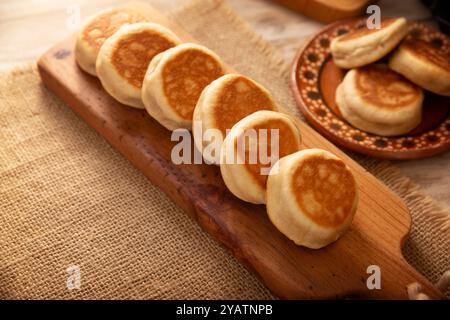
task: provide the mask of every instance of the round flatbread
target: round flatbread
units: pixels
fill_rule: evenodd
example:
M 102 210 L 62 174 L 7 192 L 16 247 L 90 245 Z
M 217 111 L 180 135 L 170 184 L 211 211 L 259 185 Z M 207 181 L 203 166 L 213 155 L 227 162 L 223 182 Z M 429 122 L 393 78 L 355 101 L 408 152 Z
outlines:
M 233 126 L 226 137 L 221 148 L 220 160 L 220 168 L 224 182 L 228 188 L 234 195 L 243 200 L 252 203 L 261 204 L 266 202 L 266 186 L 267 178 L 273 166 L 280 158 L 300 150 L 301 146 L 301 137 L 300 132 L 294 121 L 288 116 L 279 112 L 269 111 L 257 111 L 242 119 Z
M 184 43 L 161 53 L 152 60 L 147 71 L 143 84 L 142 91 L 142 99 L 149 114 L 165 127 L 170 130 L 181 128 L 191 129 L 192 125 L 193 113 L 198 100 L 204 88 L 214 80 L 222 76 L 226 71 L 225 66 L 217 55 L 206 47 L 190 43 Z
M 339 67 L 348 69 L 363 66 L 374 62 L 380 59 L 389 53 L 406 35 L 408 31 L 407 22 L 405 18 L 392 18 L 390 19 L 384 19 L 381 23 L 381 29 L 369 29 L 365 27 L 350 33 L 337 37 L 331 41 L 330 48 L 334 63 Z
M 145 74 L 152 59 L 158 54 L 181 43 L 177 36 L 168 29 L 158 24 L 145 22 L 147 23 L 138 23 L 122 26 L 114 35 L 107 39 L 101 48 L 97 57 L 96 68 L 97 74 L 105 90 L 117 100 L 126 105 L 143 109 L 144 105 L 141 98 L 141 89 Z
M 121 7 L 117 8 L 111 8 L 103 10 L 89 18 L 80 29 L 78 33 L 75 49 L 75 57 L 78 64 L 84 71 L 96 77 L 96 61 L 98 53 L 103 43 L 121 27 L 126 24 L 130 24 L 134 23 L 147 21 L 146 17 L 140 12 L 139 8 L 131 7 Z
M 213 136 L 220 141 L 213 142 L 220 147 L 227 133 L 236 123 L 245 117 L 257 111 L 264 110 L 277 111 L 277 106 L 270 92 L 261 85 L 249 78 L 239 74 L 227 74 L 214 81 L 204 89 L 199 99 L 195 108 L 193 117 L 194 121 L 193 131 L 195 143 L 198 150 L 202 152 L 206 163 L 219 164 L 219 155 L 212 152 L 203 152 L 211 142 L 210 139 L 206 139 L 207 133 L 212 130 L 216 130 L 217 134 Z
M 336 103 L 343 117 L 352 125 L 364 131 L 385 136 L 392 136 L 404 134 L 410 131 L 414 128 L 421 122 L 422 112 L 423 93 L 421 89 L 399 74 L 391 70 L 384 65 L 378 64 L 350 70 L 346 75 L 336 91 Z
M 427 42 L 420 40 L 406 39 L 399 47 L 390 58 L 388 65 L 393 70 L 401 74 L 412 82 L 420 86 L 425 89 L 440 95 L 450 96 L 450 56 L 444 51 L 439 49 Z
M 270 219 L 277 229 L 298 245 L 314 249 L 321 248 L 337 240 L 350 226 L 357 208 L 358 200 L 358 190 L 356 182 L 351 171 L 342 160 L 331 153 L 320 149 L 306 149 L 279 159 L 277 174 L 270 174 L 267 183 L 267 212 Z

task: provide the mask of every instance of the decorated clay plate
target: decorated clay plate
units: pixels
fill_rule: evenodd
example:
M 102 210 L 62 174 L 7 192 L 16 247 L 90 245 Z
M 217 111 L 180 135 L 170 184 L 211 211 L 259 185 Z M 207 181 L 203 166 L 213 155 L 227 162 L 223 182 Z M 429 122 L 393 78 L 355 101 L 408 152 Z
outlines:
M 335 90 L 344 77 L 346 71 L 337 67 L 332 60 L 329 47 L 331 39 L 354 30 L 365 27 L 365 18 L 334 23 L 326 27 L 308 41 L 305 46 L 301 48 L 295 59 L 292 67 L 291 82 L 298 106 L 308 122 L 323 135 L 336 144 L 357 152 L 385 159 L 411 159 L 431 156 L 444 151 L 450 148 L 450 98 L 439 96 L 426 91 L 423 106 L 423 118 L 421 123 L 408 134 L 394 137 L 384 137 L 362 131 L 354 127 L 343 119 L 335 103 Z M 408 36 L 424 40 L 445 51 L 450 56 L 450 39 L 446 36 L 426 24 L 419 22 L 410 23 Z

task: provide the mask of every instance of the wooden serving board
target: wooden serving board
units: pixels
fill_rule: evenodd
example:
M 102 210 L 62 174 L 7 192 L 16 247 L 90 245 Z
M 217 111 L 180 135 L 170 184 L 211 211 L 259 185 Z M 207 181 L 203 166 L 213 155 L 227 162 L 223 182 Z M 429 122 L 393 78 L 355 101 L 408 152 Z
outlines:
M 401 248 L 410 228 L 411 218 L 403 202 L 384 185 L 359 165 L 309 127 L 299 121 L 305 147 L 317 147 L 331 151 L 343 159 L 353 171 L 360 189 L 360 204 L 351 228 L 340 240 L 320 250 L 313 250 L 298 246 L 284 236 L 270 223 L 264 206 L 248 204 L 236 198 L 228 191 L 221 178 L 219 168 L 211 165 L 174 165 L 171 160 L 171 149 L 177 143 L 169 141 L 171 134 L 154 120 L 143 110 L 138 110 L 122 105 L 107 94 L 97 79 L 83 72 L 76 64 L 73 52 L 75 37 L 71 37 L 55 46 L 42 56 L 38 63 L 39 72 L 45 85 L 63 100 L 83 119 L 98 132 L 156 185 L 165 192 L 209 233 L 231 251 L 233 255 L 258 275 L 265 285 L 279 297 L 293 299 L 316 298 L 342 298 L 346 297 L 363 298 L 407 299 L 406 285 L 416 281 L 422 284 L 425 293 L 434 298 L 442 298 L 441 294 L 421 275 L 403 259 Z M 365 280 L 370 276 L 366 272 L 369 265 L 378 265 L 381 270 L 381 290 L 368 290 Z M 153 21 L 169 27 L 185 41 L 194 41 L 188 34 L 155 11 Z
M 324 22 L 330 22 L 353 17 L 363 14 L 367 6 L 371 3 L 377 2 L 372 0 L 274 0 L 278 3 L 311 18 Z

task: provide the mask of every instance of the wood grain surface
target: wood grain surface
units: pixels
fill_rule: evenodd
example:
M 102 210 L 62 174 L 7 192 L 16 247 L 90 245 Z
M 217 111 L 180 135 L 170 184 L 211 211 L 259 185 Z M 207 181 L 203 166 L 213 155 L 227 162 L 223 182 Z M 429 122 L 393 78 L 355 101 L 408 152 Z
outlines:
M 331 151 L 343 159 L 353 171 L 360 190 L 360 204 L 351 228 L 340 240 L 320 250 L 312 250 L 297 246 L 275 229 L 268 219 L 264 206 L 251 205 L 236 198 L 228 191 L 221 178 L 219 169 L 215 166 L 205 165 L 175 165 L 170 158 L 172 148 L 176 143 L 170 141 L 170 133 L 155 121 L 143 110 L 137 110 L 121 105 L 105 92 L 97 79 L 81 71 L 75 63 L 73 52 L 74 40 L 73 36 L 55 46 L 43 55 L 37 64 L 44 83 L 140 170 L 198 222 L 201 227 L 229 249 L 237 258 L 258 275 L 268 288 L 281 298 L 370 298 L 407 299 L 406 285 L 417 281 L 421 283 L 426 294 L 433 298 L 442 298 L 441 294 L 421 275 L 404 260 L 401 253 L 401 247 L 408 233 L 411 222 L 410 216 L 403 202 L 386 187 L 353 160 L 306 125 L 298 120 L 305 147 L 318 147 Z M 367 269 L 370 265 L 378 265 L 383 271 L 383 285 L 381 290 L 369 290 L 366 285 Z M 154 12 L 154 21 L 169 27 L 185 41 L 194 41 L 191 37 L 173 23 Z
M 365 0 L 275 0 L 279 3 L 300 13 L 317 20 L 324 22 L 333 22 L 338 20 L 351 18 L 364 13 L 365 9 L 369 3 L 375 1 Z

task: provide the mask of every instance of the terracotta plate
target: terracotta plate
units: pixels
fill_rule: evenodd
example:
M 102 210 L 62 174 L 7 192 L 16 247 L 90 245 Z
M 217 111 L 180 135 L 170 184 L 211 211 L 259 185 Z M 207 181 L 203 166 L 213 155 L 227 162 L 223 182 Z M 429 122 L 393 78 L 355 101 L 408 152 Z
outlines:
M 364 132 L 347 123 L 341 116 L 335 104 L 335 90 L 344 77 L 346 71 L 337 67 L 332 61 L 329 46 L 331 40 L 340 35 L 365 26 L 365 19 L 356 19 L 332 24 L 326 27 L 308 41 L 304 47 L 299 50 L 292 67 L 291 82 L 297 104 L 307 121 L 323 135 L 333 142 L 354 151 L 381 158 L 390 159 L 411 159 L 431 156 L 450 148 L 450 98 L 439 96 L 426 91 L 423 107 L 423 119 L 420 125 L 406 135 L 393 137 L 384 137 Z M 440 48 L 450 55 L 450 39 L 446 36 L 426 24 L 418 22 L 411 23 L 408 37 L 420 38 Z

